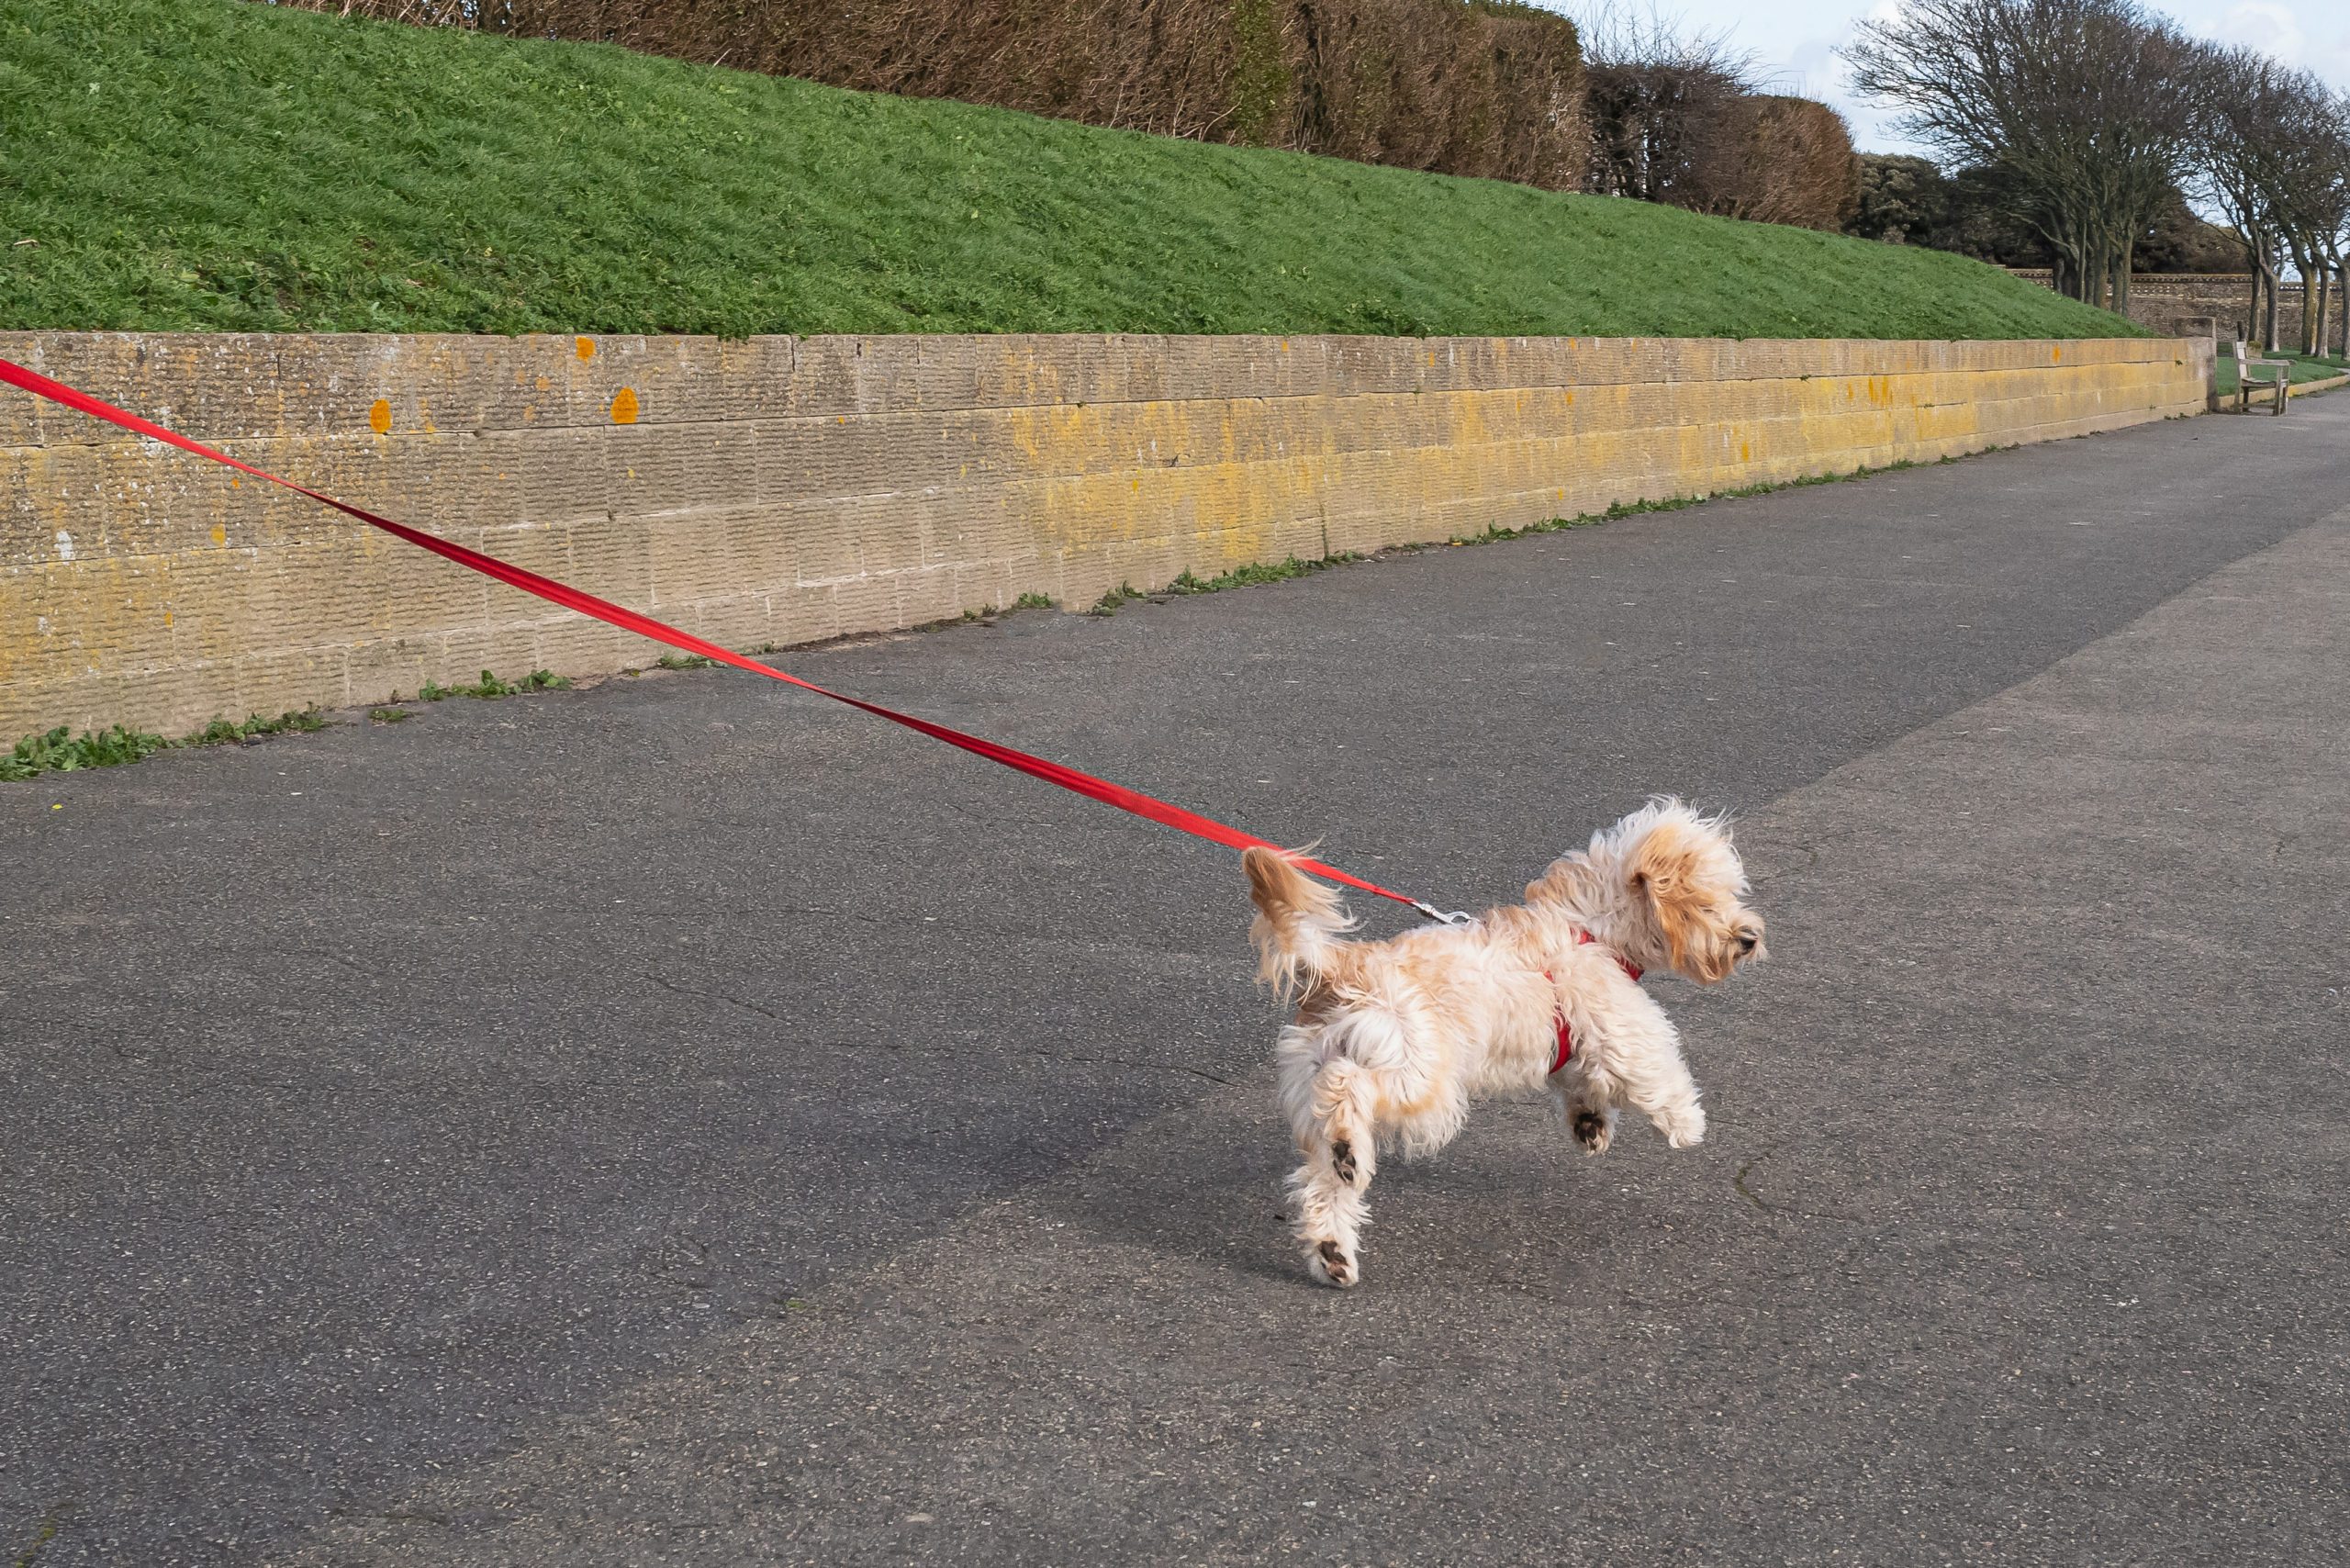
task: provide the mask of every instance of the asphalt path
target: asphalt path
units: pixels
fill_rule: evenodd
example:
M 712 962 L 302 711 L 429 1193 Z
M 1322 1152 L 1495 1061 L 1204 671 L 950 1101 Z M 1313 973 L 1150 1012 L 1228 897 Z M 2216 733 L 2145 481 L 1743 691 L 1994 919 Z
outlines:
M 1380 1173 L 1360 1291 L 1306 1283 L 1275 1211 L 1288 1153 L 1266 1070 L 1275 1014 L 1249 983 L 1244 891 L 1231 857 L 844 710 L 722 670 L 653 675 L 0 789 L 0 1563 L 2335 1563 L 2350 1533 L 2350 398 L 2298 402 L 2287 420 L 2207 418 L 1474 548 L 1438 549 L 1097 619 L 1047 613 L 797 655 L 808 676 L 1131 782 L 1454 907 L 1509 899 L 1550 856 L 1659 790 L 1737 812 L 1774 958 L 1718 991 L 1661 981 L 1707 1095 L 1708 1141 L 1678 1152 L 1641 1128 L 1587 1159 L 1534 1099 L 1488 1105 L 1443 1157 Z M 1373 932 L 1410 917 L 1357 900 Z

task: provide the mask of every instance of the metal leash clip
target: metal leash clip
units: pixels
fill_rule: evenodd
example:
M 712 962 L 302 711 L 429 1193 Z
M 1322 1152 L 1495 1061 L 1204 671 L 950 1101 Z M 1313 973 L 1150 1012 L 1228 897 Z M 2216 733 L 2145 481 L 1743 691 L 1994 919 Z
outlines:
M 1476 919 L 1466 912 L 1445 912 L 1425 902 L 1415 900 L 1409 905 L 1428 920 L 1447 925 L 1463 925 L 1474 924 Z

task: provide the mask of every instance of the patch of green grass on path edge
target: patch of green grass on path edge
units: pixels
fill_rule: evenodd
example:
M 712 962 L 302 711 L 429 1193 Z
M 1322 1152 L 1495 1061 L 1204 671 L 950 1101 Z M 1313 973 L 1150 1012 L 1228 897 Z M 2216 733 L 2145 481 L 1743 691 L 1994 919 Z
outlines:
M 2275 354 L 2255 352 L 2254 358 L 2284 359 L 2292 363 L 2288 380 L 2294 385 L 2332 378 L 2350 372 L 2350 362 L 2338 355 L 2306 355 L 2280 350 Z M 2221 398 L 2232 398 L 2238 388 L 2239 368 L 2232 357 L 2224 355 L 2218 360 L 2216 367 L 2217 390 Z M 2274 373 L 2263 369 L 2255 378 L 2255 387 L 2268 380 Z

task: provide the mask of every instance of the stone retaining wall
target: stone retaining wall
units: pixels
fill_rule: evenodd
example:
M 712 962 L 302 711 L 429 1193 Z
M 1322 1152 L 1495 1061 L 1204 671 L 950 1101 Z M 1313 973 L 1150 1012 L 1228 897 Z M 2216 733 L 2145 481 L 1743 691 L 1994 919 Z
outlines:
M 303 482 L 746 649 L 918 624 L 1040 593 L 1080 608 L 1120 583 L 1154 588 L 1180 573 L 1427 540 L 1661 498 L 2101 431 L 2205 409 L 2210 345 L 2165 341 L 1928 342 L 1517 339 L 923 337 L 755 339 L 0 334 L 0 353 Z M 295 497 L 0 388 L 0 741 L 60 723 L 184 732 L 214 716 L 373 702 L 480 672 L 596 674 L 650 662 L 658 648 L 488 581 Z

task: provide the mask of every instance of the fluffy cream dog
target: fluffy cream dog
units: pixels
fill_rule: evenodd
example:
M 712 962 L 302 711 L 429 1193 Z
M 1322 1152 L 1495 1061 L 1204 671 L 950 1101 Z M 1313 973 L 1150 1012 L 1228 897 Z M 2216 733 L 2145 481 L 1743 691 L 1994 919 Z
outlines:
M 1661 797 L 1558 860 L 1526 890 L 1524 905 L 1494 909 L 1468 924 L 1425 927 L 1376 944 L 1338 941 L 1354 925 L 1334 890 L 1270 849 L 1249 849 L 1242 857 L 1258 914 L 1250 928 L 1264 980 L 1298 1005 L 1277 1047 L 1281 1097 L 1304 1161 L 1289 1179 L 1297 1234 L 1315 1278 L 1343 1288 L 1360 1281 L 1360 1233 L 1369 1217 L 1365 1195 L 1382 1146 L 1414 1157 L 1438 1149 L 1458 1133 L 1474 1099 L 1547 1086 L 1579 1141 L 1593 1154 L 1607 1148 L 1620 1105 L 1643 1113 L 1675 1148 L 1699 1142 L 1706 1122 L 1672 1022 L 1638 982 L 1639 970 L 1665 969 L 1707 984 L 1762 954 L 1762 918 L 1742 902 L 1748 882 L 1725 823 Z

